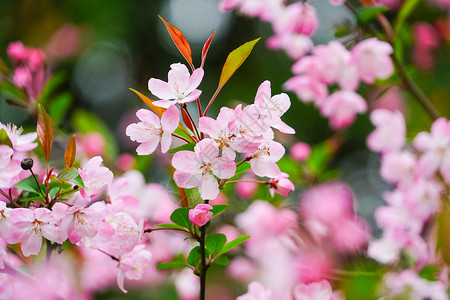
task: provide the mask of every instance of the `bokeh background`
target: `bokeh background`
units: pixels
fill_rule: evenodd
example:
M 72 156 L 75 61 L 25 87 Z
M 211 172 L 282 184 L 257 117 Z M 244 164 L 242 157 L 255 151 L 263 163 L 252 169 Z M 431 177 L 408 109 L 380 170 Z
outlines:
M 102 133 L 107 143 L 105 157 L 107 163 L 115 160 L 120 152 L 134 152 L 135 146 L 125 135 L 125 127 L 134 121 L 136 109 L 145 106 L 129 88 L 133 88 L 149 96 L 147 81 L 153 77 L 166 80 L 170 64 L 184 61 L 171 41 L 158 15 L 163 17 L 182 31 L 191 45 L 195 66 L 200 64 L 201 48 L 214 29 L 216 33 L 206 61 L 204 79 L 199 88 L 203 91 L 201 98 L 203 109 L 216 89 L 222 66 L 229 52 L 245 42 L 258 37 L 262 37 L 250 56 L 222 90 L 210 112 L 210 116 L 215 117 L 221 106 L 235 107 L 237 103 L 252 103 L 259 84 L 265 80 L 271 80 L 273 95 L 282 92 L 282 84 L 293 75 L 290 70 L 293 62 L 281 51 L 270 51 L 264 43 L 272 34 L 270 26 L 255 19 L 218 11 L 218 0 L 137 0 L 133 1 L 111 0 L 107 1 L 91 0 L 1 0 L 0 5 L 0 54 L 3 69 L 13 66 L 6 54 L 8 43 L 21 40 L 26 46 L 41 48 L 45 51 L 52 74 L 59 77 L 60 84 L 54 94 L 64 100 L 49 99 L 48 108 L 54 104 L 53 111 L 62 111 L 56 119 L 63 133 L 87 132 L 94 128 Z M 337 141 L 332 157 L 327 162 L 328 168 L 334 170 L 330 176 L 348 183 L 353 189 L 359 202 L 358 213 L 371 222 L 374 235 L 378 232 L 373 220 L 374 209 L 383 203 L 381 193 L 390 188 L 378 176 L 379 162 L 378 155 L 368 152 L 364 140 L 373 128 L 367 114 L 358 117 L 357 121 L 347 130 L 337 133 L 330 129 L 327 122 L 313 106 L 300 102 L 295 95 L 290 94 L 292 106 L 282 119 L 296 130 L 295 137 L 279 136 L 287 147 L 300 140 L 314 147 L 330 140 Z M 413 50 L 418 38 L 414 34 L 414 23 L 429 22 L 445 15 L 444 11 L 424 1 L 403 28 L 404 54 L 408 69 L 443 116 L 450 116 L 449 94 L 450 66 L 447 42 L 434 49 L 432 65 L 424 68 L 414 64 Z M 428 130 L 431 120 L 411 96 L 400 88 L 379 98 L 382 88 L 363 86 L 359 89 L 369 102 L 370 108 L 394 103 L 404 110 L 408 124 L 410 137 L 421 130 Z M 313 37 L 316 44 L 325 43 L 334 38 L 335 27 L 357 22 L 344 7 L 331 7 L 326 0 L 311 1 L 316 8 L 321 22 L 319 32 Z M 35 120 L 20 109 L 7 104 L 7 95 L 0 95 L 0 122 L 32 127 Z M 139 167 L 149 181 L 171 186 L 171 179 L 156 158 L 139 158 Z M 288 198 L 292 205 L 296 204 L 303 189 L 299 188 Z M 296 171 L 287 159 L 281 166 L 282 170 Z M 161 300 L 176 297 L 169 289 Z M 341 41 L 351 45 L 351 39 L 346 38 Z M 106 298 L 114 296 L 105 293 Z

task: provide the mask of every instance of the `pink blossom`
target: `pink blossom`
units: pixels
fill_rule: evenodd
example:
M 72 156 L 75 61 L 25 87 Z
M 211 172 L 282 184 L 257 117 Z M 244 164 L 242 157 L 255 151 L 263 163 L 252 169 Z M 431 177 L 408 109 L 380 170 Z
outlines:
M 329 3 L 335 6 L 337 6 L 341 5 L 347 1 L 345 0 L 329 0 Z
M 291 146 L 290 151 L 290 156 L 294 159 L 299 162 L 302 162 L 306 160 L 310 156 L 311 150 L 310 146 L 307 144 L 302 142 L 298 142 Z
M 289 57 L 294 59 L 298 59 L 302 57 L 310 51 L 314 46 L 314 45 L 310 37 L 305 35 L 299 34 L 287 34 L 279 33 L 267 39 L 267 46 L 272 49 L 284 49 Z
M 42 236 L 49 240 L 60 244 L 68 237 L 54 223 L 54 217 L 52 211 L 45 208 L 38 208 L 34 210 L 18 208 L 11 211 L 9 219 L 12 223 L 8 235 L 7 240 L 9 244 L 21 243 L 21 249 L 24 256 L 36 255 L 40 252 L 42 244 Z
M 106 144 L 106 142 L 104 138 L 100 133 L 96 132 L 90 132 L 83 136 L 78 138 L 80 146 L 85 153 L 88 157 L 100 156 L 104 155 L 105 148 Z
M 13 158 L 14 153 L 13 149 L 6 145 L 0 145 L 0 188 L 11 188 L 13 183 L 14 178 L 19 175 L 22 170 L 21 166 L 19 161 Z
M 0 122 L 0 130 L 5 130 L 13 146 L 13 150 L 16 152 L 27 152 L 32 150 L 37 147 L 38 144 L 33 142 L 37 139 L 37 133 L 33 132 L 25 134 L 21 134 L 23 133 L 23 128 L 18 128 L 14 125 L 5 125 Z
M 199 277 L 194 274 L 191 270 L 185 268 L 181 271 L 175 275 L 174 282 L 175 287 L 179 296 L 181 300 L 193 300 L 198 299 L 199 295 L 199 290 L 200 282 Z
M 153 78 L 149 79 L 148 86 L 150 92 L 162 100 L 153 102 L 153 104 L 164 108 L 168 108 L 173 105 L 187 103 L 194 101 L 200 96 L 201 92 L 200 90 L 196 89 L 201 83 L 204 73 L 202 68 L 197 69 L 190 75 L 186 66 L 180 63 L 171 64 L 171 69 L 168 74 L 168 82 Z
M 284 133 L 290 134 L 294 134 L 296 131 L 281 120 L 281 116 L 288 110 L 291 104 L 288 94 L 283 93 L 271 96 L 271 89 L 270 82 L 266 80 L 259 87 L 255 98 L 256 110 L 258 116 L 258 120 L 263 123 L 263 126 L 272 127 L 277 129 Z
M 189 218 L 190 222 L 194 224 L 194 225 L 201 226 L 205 225 L 211 218 L 213 214 L 210 210 L 214 209 L 211 205 L 207 204 L 198 204 L 194 209 L 190 209 L 189 212 Z
M 235 109 L 235 114 L 233 119 L 229 122 L 228 126 L 231 132 L 237 137 L 243 137 L 245 141 L 240 141 L 250 152 L 254 152 L 263 140 L 263 135 L 269 130 L 269 126 L 258 119 L 260 110 L 256 105 L 250 105 L 242 109 L 242 105 L 239 104 Z
M 319 21 L 314 7 L 308 4 L 304 3 L 297 2 L 287 6 L 282 16 L 274 20 L 274 27 L 275 31 L 284 34 L 288 32 L 293 33 L 301 34 L 309 36 L 314 35 L 317 30 L 319 25 Z
M 405 142 L 406 126 L 403 114 L 399 111 L 390 111 L 386 109 L 375 109 L 370 116 L 371 122 L 376 126 L 375 130 L 367 137 L 367 145 L 372 151 L 381 152 L 386 152 L 398 150 L 402 148 Z
M 250 260 L 246 258 L 242 257 L 237 257 L 232 260 L 231 261 L 227 268 L 227 271 L 233 279 L 239 280 L 241 282 L 249 282 L 254 278 L 257 273 L 257 266 Z
M 321 281 L 307 284 L 301 283 L 296 286 L 294 292 L 295 300 L 333 300 L 332 293 L 332 288 L 329 282 L 325 280 Z
M 32 77 L 29 69 L 25 67 L 21 66 L 15 70 L 13 77 L 13 83 L 17 86 L 21 88 L 24 88 L 30 85 L 32 81 Z
M 252 171 L 258 176 L 264 177 L 265 176 L 269 177 L 274 178 L 281 175 L 281 171 L 277 165 L 276 162 L 282 158 L 285 152 L 284 147 L 280 143 L 273 141 L 262 143 L 258 149 L 251 157 L 250 163 Z
M 84 199 L 89 201 L 98 194 L 103 186 L 111 183 L 113 179 L 113 173 L 109 169 L 105 167 L 100 167 L 103 160 L 99 155 L 95 157 L 91 158 L 83 168 L 84 169 L 78 169 L 81 178 L 82 178 L 85 188 L 80 189 L 80 192 Z
M 132 154 L 128 153 L 123 153 L 118 157 L 116 165 L 119 170 L 123 172 L 127 171 L 133 168 L 133 167 L 136 163 L 136 159 L 135 158 Z
M 283 85 L 286 90 L 294 92 L 300 100 L 306 103 L 310 102 L 314 102 L 318 104 L 323 102 L 323 101 L 328 95 L 328 89 L 326 85 L 322 82 L 318 80 L 313 77 L 305 75 L 298 75 L 291 78 L 287 81 Z
M 17 62 L 21 62 L 27 59 L 28 55 L 28 49 L 24 46 L 22 42 L 18 41 L 19 42 L 13 42 L 9 44 L 7 49 L 7 53 L 11 58 Z
M 250 175 L 246 175 L 241 178 L 242 181 L 237 182 L 235 186 L 236 193 L 239 197 L 246 198 L 251 198 L 255 193 L 258 188 L 258 183 L 254 182 L 248 182 L 251 181 L 255 181 L 257 177 Z
M 331 257 L 319 249 L 315 249 L 313 248 L 299 254 L 295 262 L 297 270 L 297 282 L 309 284 L 311 283 L 320 281 L 330 277 L 334 268 L 334 264 Z
M 150 111 L 145 109 L 140 109 L 136 114 L 141 121 L 142 122 L 130 124 L 126 130 L 126 135 L 130 137 L 131 140 L 138 142 L 142 144 L 136 149 L 138 155 L 148 155 L 154 152 L 160 141 L 161 143 L 161 152 L 166 153 L 169 149 L 172 142 L 172 135 L 179 123 L 179 110 L 174 106 L 170 106 L 164 113 L 160 121 L 157 115 Z
M 8 235 L 8 231 L 11 223 L 9 219 L 9 215 L 12 210 L 12 209 L 6 207 L 6 203 L 2 201 L 0 201 L 0 238 L 2 239 L 6 239 Z
M 295 187 L 293 183 L 288 179 L 289 175 L 286 173 L 282 172 L 280 175 L 274 178 L 269 181 L 270 189 L 270 193 L 273 198 L 275 193 L 279 193 L 282 197 L 287 197 L 291 191 L 295 190 Z
M 145 249 L 145 245 L 137 245 L 132 251 L 127 253 L 120 258 L 119 265 L 119 269 L 117 277 L 117 283 L 120 289 L 125 293 L 128 293 L 124 288 L 124 279 L 135 280 L 139 280 L 143 278 L 145 268 L 149 263 L 152 257 L 151 253 Z
M 328 84 L 337 83 L 341 89 L 353 91 L 358 87 L 359 82 L 357 66 L 353 63 L 351 54 L 342 44 L 337 41 L 332 41 L 325 45 L 320 45 L 315 47 L 312 52 L 315 57 L 323 63 L 325 67 L 323 77 L 324 82 Z
M 210 139 L 204 139 L 195 146 L 194 151 L 180 151 L 175 154 L 172 160 L 172 165 L 177 169 L 174 174 L 174 180 L 179 187 L 188 188 L 192 188 L 198 186 L 202 198 L 211 200 L 216 198 L 219 193 L 218 183 L 214 175 L 221 179 L 226 179 L 230 178 L 235 174 L 236 168 L 236 164 L 228 158 L 224 157 L 217 157 L 219 153 L 219 150 L 216 144 Z
M 66 231 L 68 235 L 69 241 L 73 244 L 77 243 L 85 236 L 89 238 L 94 237 L 97 233 L 97 223 L 101 221 L 103 217 L 104 212 L 98 211 L 95 208 L 95 206 L 88 207 L 78 206 L 74 205 L 66 210 L 66 216 L 62 220 L 60 224 L 60 228 Z
M 32 71 L 36 71 L 41 68 L 42 68 L 46 58 L 44 52 L 40 49 L 36 49 L 30 48 L 28 54 L 28 64 L 30 68 Z
M 450 123 L 447 119 L 439 118 L 433 124 L 431 128 L 431 132 L 420 132 L 415 138 L 413 144 L 417 149 L 423 153 L 419 159 L 418 165 L 416 171 L 420 176 L 429 177 L 433 175 L 438 169 L 444 178 L 445 182 L 450 183 L 450 151 L 449 147 L 450 143 Z
M 355 63 L 358 69 L 359 77 L 365 82 L 370 84 L 374 83 L 375 79 L 386 79 L 393 73 L 393 64 L 390 56 L 393 51 L 391 46 L 386 42 L 380 41 L 376 38 L 371 38 L 362 41 L 355 46 L 352 50 L 352 59 Z
M 329 96 L 324 102 L 321 108 L 321 111 L 323 115 L 330 118 L 330 125 L 335 129 L 341 129 L 346 127 L 350 125 L 354 120 L 357 113 L 364 113 L 367 109 L 367 104 L 363 98 L 358 94 L 352 91 L 338 91 Z
M 261 283 L 254 281 L 249 284 L 247 293 L 236 298 L 236 300 L 251 300 L 255 299 L 262 300 L 291 300 L 292 298 L 287 294 L 283 297 L 280 298 L 279 296 L 275 295 L 274 294 L 271 290 L 267 290 Z
M 234 160 L 236 156 L 236 152 L 245 153 L 256 151 L 259 145 L 257 141 L 248 140 L 243 136 L 237 136 L 229 129 L 229 125 L 236 117 L 235 111 L 226 107 L 222 107 L 216 121 L 209 117 L 201 117 L 199 120 L 199 127 L 202 132 L 210 136 L 211 139 L 215 142 L 217 146 L 222 152 L 222 156 Z
M 404 180 L 411 180 L 413 177 L 416 164 L 417 160 L 416 156 L 412 153 L 406 150 L 402 151 L 393 151 L 385 154 L 382 158 L 382 162 L 380 172 L 381 176 L 387 181 L 391 183 L 398 183 Z

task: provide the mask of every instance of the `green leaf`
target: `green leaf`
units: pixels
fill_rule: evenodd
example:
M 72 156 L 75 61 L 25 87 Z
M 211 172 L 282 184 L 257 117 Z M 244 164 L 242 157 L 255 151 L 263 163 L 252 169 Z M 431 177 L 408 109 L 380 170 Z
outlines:
M 38 104 L 38 113 L 37 130 L 37 134 L 39 141 L 40 141 L 44 156 L 48 166 L 49 162 L 51 153 L 52 145 L 54 134 L 54 124 L 51 118 L 41 104 Z
M 75 179 L 79 174 L 77 169 L 73 167 L 65 169 L 60 173 L 58 174 L 57 179 L 62 180 L 69 180 L 71 181 Z
M 406 0 L 400 9 L 394 24 L 394 32 L 396 33 L 400 30 L 407 19 L 418 5 L 421 1 L 419 0 Z
M 161 270 L 176 268 L 180 267 L 183 268 L 187 266 L 185 263 L 178 261 L 169 261 L 171 262 L 166 262 L 158 264 L 156 267 L 156 269 Z
M 18 102 L 19 103 L 24 103 L 25 101 L 26 95 L 24 91 L 13 84 L 5 81 L 5 82 L 0 83 L 0 95 L 3 95 L 5 98 L 14 100 Z
M 240 245 L 250 238 L 249 234 L 245 236 L 242 236 L 235 239 L 225 245 L 222 249 L 217 255 L 218 256 L 222 255 L 223 254 Z
M 358 22 L 361 24 L 366 24 L 374 20 L 379 15 L 387 12 L 390 10 L 386 7 L 384 6 L 371 6 L 367 7 L 362 7 L 358 12 Z
M 307 163 L 308 168 L 316 174 L 319 174 L 326 169 L 327 166 L 332 157 L 332 152 L 329 146 L 326 142 L 324 142 L 317 145 L 312 148 L 311 154 L 306 163 Z
M 195 267 L 200 261 L 201 257 L 200 252 L 200 246 L 195 246 L 190 252 L 187 259 L 187 263 L 190 265 Z
M 51 117 L 56 124 L 60 123 L 64 118 L 69 110 L 73 101 L 73 99 L 71 94 L 67 92 L 58 95 L 51 101 L 48 112 Z
M 418 273 L 419 277 L 425 279 L 429 281 L 437 281 L 439 280 L 439 276 L 441 269 L 442 268 L 438 265 L 427 265 Z
M 193 151 L 195 146 L 195 144 L 191 143 L 187 144 L 185 144 L 175 148 L 169 150 L 168 153 L 174 153 L 184 150 Z
M 11 141 L 8 136 L 6 131 L 3 129 L 1 129 L 0 132 L 0 144 L 2 145 L 6 145 L 12 148 L 13 148 L 12 142 Z
M 59 72 L 51 77 L 47 82 L 44 87 L 38 100 L 38 102 L 42 104 L 43 105 L 49 100 L 51 96 L 61 85 L 66 80 L 67 76 L 66 72 Z
M 220 214 L 222 213 L 229 208 L 230 205 L 228 204 L 220 204 L 216 205 L 213 205 L 213 209 L 210 211 L 213 213 L 213 217 L 215 217 Z
M 63 183 L 55 182 L 56 183 L 52 183 L 49 189 L 49 193 L 50 197 L 54 197 L 57 194 L 61 187 L 61 191 L 64 191 L 68 189 L 71 189 L 71 185 L 67 183 Z M 62 184 L 62 188 L 61 185 L 61 183 Z
M 158 227 L 172 229 L 180 229 L 185 230 L 187 229 L 183 227 L 175 224 L 157 224 L 156 226 Z
M 45 204 L 45 202 L 44 197 L 39 195 L 40 196 L 35 196 L 28 198 L 21 199 L 20 201 L 25 202 L 32 202 L 37 201 L 41 202 Z
M 335 29 L 334 36 L 337 38 L 341 38 L 346 36 L 350 34 L 352 31 L 349 27 L 345 26 L 340 26 L 342 27 L 336 27 Z
M 189 219 L 189 208 L 178 208 L 171 214 L 170 219 L 171 221 L 176 224 L 180 226 L 189 230 L 191 229 L 192 225 L 192 224 Z
M 231 77 L 234 73 L 243 63 L 249 55 L 255 45 L 261 38 L 256 39 L 245 43 L 231 52 L 228 56 L 224 65 L 222 69 L 221 75 L 219 80 L 219 84 L 217 90 L 219 91 Z
M 219 252 L 225 245 L 227 240 L 225 234 L 216 233 L 214 234 L 208 235 L 205 242 L 205 245 L 211 255 L 213 255 Z
M 33 192 L 39 194 L 41 194 L 40 189 L 39 191 L 38 186 L 35 179 L 34 180 L 33 175 L 30 176 L 26 178 L 14 185 L 15 187 L 20 189 L 24 191 Z M 36 178 L 39 183 L 39 181 L 38 174 L 37 176 L 36 174 Z
M 79 176 L 77 176 L 71 181 L 81 188 L 83 188 L 84 190 L 85 187 L 82 179 L 81 176 L 77 175 Z
M 216 262 L 216 264 L 221 266 L 225 266 L 229 264 L 229 259 L 225 256 L 221 256 L 217 257 L 214 261 L 215 264 Z
M 236 171 L 234 176 L 233 177 L 238 175 L 242 173 L 251 168 L 251 166 L 249 162 L 245 162 L 243 163 L 236 168 Z

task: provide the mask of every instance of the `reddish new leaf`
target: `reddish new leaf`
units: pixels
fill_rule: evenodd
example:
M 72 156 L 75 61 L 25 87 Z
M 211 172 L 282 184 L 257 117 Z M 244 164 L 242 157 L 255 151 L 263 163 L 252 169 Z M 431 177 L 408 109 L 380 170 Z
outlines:
M 202 54 L 201 68 L 203 68 L 206 58 L 207 53 L 209 49 L 212 39 L 215 33 L 215 31 L 213 30 L 211 35 L 205 43 L 203 47 Z
M 73 134 L 69 140 L 68 144 L 65 151 L 64 158 L 65 162 L 65 166 L 64 169 L 66 169 L 71 168 L 75 159 L 76 151 L 75 134 Z
M 180 199 L 182 207 L 189 207 L 188 199 L 185 191 L 183 188 L 178 187 Z
M 234 50 L 229 54 L 223 67 L 219 82 L 218 90 L 220 90 L 231 77 L 234 73 L 242 64 L 244 62 L 251 52 L 256 43 L 261 39 L 259 38 L 248 42 L 242 45 Z
M 194 127 L 193 127 L 190 119 L 185 110 L 186 109 L 181 109 L 183 121 L 188 128 L 193 132 L 194 132 Z
M 158 15 L 159 17 L 164 23 L 174 43 L 180 52 L 184 57 L 191 67 L 193 70 L 194 68 L 192 63 L 191 50 L 189 44 L 184 36 L 180 30 L 171 24 L 166 21 L 160 16 Z
M 141 93 L 131 88 L 130 89 L 130 90 L 137 94 L 154 112 L 160 116 L 162 116 L 166 109 L 161 107 L 156 106 L 152 103 L 155 101 L 147 97 Z
M 37 135 L 42 147 L 44 156 L 48 165 L 50 158 L 52 143 L 54 135 L 54 124 L 51 118 L 47 113 L 41 104 L 38 104 L 38 112 L 37 131 Z

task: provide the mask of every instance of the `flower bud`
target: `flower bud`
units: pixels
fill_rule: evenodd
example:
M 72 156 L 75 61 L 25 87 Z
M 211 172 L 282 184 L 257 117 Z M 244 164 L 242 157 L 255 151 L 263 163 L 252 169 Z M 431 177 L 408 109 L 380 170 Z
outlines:
M 205 225 L 211 218 L 213 214 L 213 213 L 209 211 L 213 208 L 211 205 L 207 204 L 198 204 L 195 208 L 190 210 L 189 213 L 189 219 L 194 225 L 201 226 Z
M 21 165 L 22 169 L 26 170 L 30 170 L 33 166 L 33 159 L 31 158 L 25 158 L 21 161 Z

